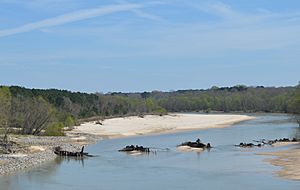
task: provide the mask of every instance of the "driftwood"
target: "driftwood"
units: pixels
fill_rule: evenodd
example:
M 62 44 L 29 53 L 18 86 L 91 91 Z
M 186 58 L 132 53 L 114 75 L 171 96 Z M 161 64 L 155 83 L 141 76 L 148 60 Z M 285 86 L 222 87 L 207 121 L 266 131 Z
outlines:
M 0 154 L 7 154 L 14 153 L 19 149 L 23 147 L 21 146 L 20 145 L 13 141 L 8 140 L 8 138 L 6 134 L 3 138 L 0 138 Z
M 118 150 L 121 152 L 130 152 L 135 151 L 144 152 L 148 152 L 146 153 L 150 152 L 150 148 L 136 145 L 137 146 L 131 145 L 130 146 L 126 146 L 125 148 Z
M 98 121 L 97 120 L 95 124 L 102 125 L 104 124 L 99 120 Z
M 75 152 L 65 151 L 60 148 L 62 147 L 55 147 L 54 152 L 56 155 L 63 156 L 72 157 L 76 157 L 91 156 L 87 153 L 82 151 L 84 151 L 84 146 L 83 146 L 80 152 Z
M 259 147 L 263 146 L 263 144 L 259 143 L 260 144 L 249 143 L 245 143 L 241 142 L 240 144 L 234 146 L 236 146 L 244 148 Z
M 194 142 L 190 142 L 190 141 L 182 143 L 183 144 L 177 145 L 180 146 L 188 146 L 194 148 L 203 148 L 203 149 L 205 148 L 210 149 L 211 147 L 210 143 L 205 144 L 200 141 L 200 139 L 198 139 Z
M 298 142 L 300 141 L 295 138 L 291 139 L 287 138 L 281 138 L 283 139 L 267 140 L 263 139 L 259 141 L 254 141 L 258 143 L 257 144 L 251 143 L 245 143 L 241 142 L 240 144 L 234 146 L 242 147 L 243 148 L 260 147 L 267 145 L 272 145 L 278 142 Z

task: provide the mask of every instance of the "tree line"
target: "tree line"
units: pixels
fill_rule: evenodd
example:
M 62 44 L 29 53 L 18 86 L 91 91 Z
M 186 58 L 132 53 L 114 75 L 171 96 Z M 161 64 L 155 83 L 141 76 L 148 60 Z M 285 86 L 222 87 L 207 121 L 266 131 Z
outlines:
M 0 128 L 6 133 L 13 130 L 23 134 L 29 134 L 38 135 L 42 133 L 53 135 L 62 135 L 62 128 L 75 125 L 78 120 L 93 117 L 105 117 L 149 114 L 164 114 L 168 112 L 209 112 L 213 111 L 228 112 L 274 112 L 300 114 L 300 85 L 293 87 L 266 87 L 262 86 L 252 87 L 241 85 L 231 87 L 214 87 L 204 90 L 181 90 L 170 92 L 165 92 L 157 91 L 138 93 L 123 93 L 119 92 L 109 93 L 93 93 L 71 92 L 66 90 L 50 89 L 32 89 L 16 86 L 0 86 Z

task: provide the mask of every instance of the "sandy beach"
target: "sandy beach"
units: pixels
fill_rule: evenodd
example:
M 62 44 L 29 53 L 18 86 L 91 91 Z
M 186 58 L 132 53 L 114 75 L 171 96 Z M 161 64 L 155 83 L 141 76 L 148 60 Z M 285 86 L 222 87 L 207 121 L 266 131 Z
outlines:
M 273 158 L 269 158 L 264 161 L 271 163 L 272 165 L 281 167 L 279 171 L 276 172 L 276 175 L 283 178 L 291 180 L 300 180 L 300 146 L 299 142 L 297 146 L 297 144 L 295 144 L 296 148 L 292 148 L 292 149 L 275 152 L 273 152 L 263 153 L 259 155 L 265 155 L 275 157 Z
M 68 135 L 74 134 L 86 134 L 97 135 L 110 138 L 117 138 L 133 136 L 140 135 L 159 134 L 166 133 L 173 133 L 183 131 L 196 130 L 212 128 L 220 128 L 227 127 L 237 122 L 253 119 L 255 118 L 250 116 L 245 115 L 221 114 L 178 114 L 177 113 L 163 116 L 149 115 L 142 117 L 135 116 L 129 117 L 108 119 L 103 121 L 101 125 L 94 122 L 88 122 L 74 128 L 72 131 L 68 132 Z

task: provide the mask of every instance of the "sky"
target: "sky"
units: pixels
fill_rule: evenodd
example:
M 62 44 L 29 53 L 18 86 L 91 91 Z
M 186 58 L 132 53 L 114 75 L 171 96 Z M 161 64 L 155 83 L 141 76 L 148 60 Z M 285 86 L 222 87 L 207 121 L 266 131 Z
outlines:
M 55 88 L 86 92 L 137 92 L 157 90 L 164 91 L 183 89 L 204 89 L 213 86 L 230 86 L 241 84 L 252 86 L 262 85 L 267 86 L 296 86 L 300 80 L 300 0 L 218 0 L 151 0 L 147 1 L 135 0 L 0 0 L 0 85 L 16 85 L 32 88 Z

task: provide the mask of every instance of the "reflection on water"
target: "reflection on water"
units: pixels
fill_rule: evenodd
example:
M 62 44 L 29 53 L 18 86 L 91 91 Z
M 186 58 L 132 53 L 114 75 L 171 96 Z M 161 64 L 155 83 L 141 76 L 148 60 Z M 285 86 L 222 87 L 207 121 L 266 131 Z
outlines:
M 82 168 L 84 168 L 84 160 L 88 158 L 76 157 L 57 157 L 54 161 L 56 162 L 54 163 L 58 165 L 61 164 L 63 162 L 67 162 L 65 163 L 72 162 L 76 162 L 80 164 L 81 164 Z
M 232 145 L 242 142 L 251 142 L 252 140 L 281 138 L 286 137 L 293 137 L 297 128 L 297 124 L 289 122 L 288 116 L 275 114 L 277 115 L 264 115 L 258 116 L 256 120 L 242 122 L 230 128 L 214 129 L 174 134 L 107 140 L 102 141 L 94 145 L 88 146 L 88 152 L 100 156 L 88 158 L 83 160 L 64 158 L 58 158 L 52 162 L 27 172 L 22 173 L 12 176 L 0 178 L 1 190 L 15 190 L 19 189 L 26 190 L 48 190 L 52 189 L 61 190 L 90 189 L 88 190 L 105 189 L 138 189 L 198 189 L 223 189 L 227 190 L 238 189 L 248 190 L 265 189 L 286 189 L 293 190 L 300 189 L 300 182 L 284 180 L 273 176 L 273 172 L 278 169 L 264 162 L 265 157 L 256 155 L 255 153 L 265 151 L 272 151 L 284 149 L 287 147 L 279 147 L 273 148 L 269 147 L 248 149 L 241 149 Z M 178 152 L 175 146 L 183 142 L 197 139 L 198 137 L 205 142 L 210 142 L 214 148 L 209 151 L 197 152 Z M 148 154 L 132 155 L 116 151 L 129 144 L 137 144 L 149 147 L 156 148 L 155 151 Z
M 294 130 L 295 132 L 293 133 L 295 133 L 294 137 L 298 139 L 300 139 L 300 127 L 298 127 Z

